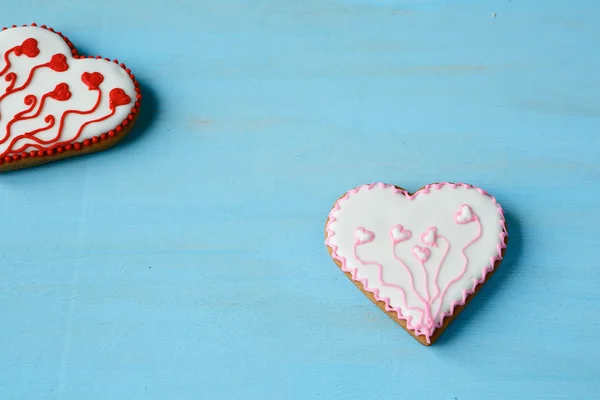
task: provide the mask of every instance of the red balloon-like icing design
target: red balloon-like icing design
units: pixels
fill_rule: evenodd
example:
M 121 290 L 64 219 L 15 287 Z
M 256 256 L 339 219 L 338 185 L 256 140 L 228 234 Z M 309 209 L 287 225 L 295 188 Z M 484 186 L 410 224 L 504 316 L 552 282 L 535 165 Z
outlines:
M 71 92 L 69 90 L 69 86 L 65 83 L 61 83 L 57 85 L 53 91 L 49 93 L 49 97 L 59 101 L 64 101 L 69 100 L 71 96 Z
M 36 39 L 32 38 L 29 38 L 24 41 L 20 47 L 20 48 L 16 54 L 17 55 L 23 54 L 30 58 L 35 58 L 39 54 L 38 43 Z
M 55 54 L 53 56 L 48 64 L 48 67 L 55 71 L 59 72 L 63 72 L 68 70 L 68 66 L 66 56 L 62 54 Z
M 66 101 L 70 99 L 72 95 L 68 85 L 64 82 L 59 84 L 51 91 L 43 95 L 40 101 L 40 105 L 36 113 L 27 116 L 27 114 L 36 108 L 37 98 L 33 95 L 26 96 L 24 100 L 25 105 L 30 105 L 27 109 L 16 114 L 14 118 L 7 124 L 5 136 L 0 141 L 0 145 L 10 138 L 12 126 L 19 121 L 30 120 L 38 117 L 42 112 L 45 102 L 49 98 L 59 101 Z M 49 115 L 43 120 L 50 125 L 21 135 L 17 135 L 11 142 L 9 146 L 2 156 L 11 151 L 12 148 L 17 141 L 23 138 L 37 139 L 34 135 L 52 128 L 54 126 L 55 116 Z
M 3 57 L 5 62 L 5 66 L 0 72 L 0 76 L 2 76 L 11 68 L 11 63 L 9 57 L 10 54 L 13 53 L 17 56 L 25 55 L 30 58 L 35 58 L 39 54 L 38 43 L 36 39 L 32 38 L 27 38 L 20 46 L 16 46 L 6 51 Z
M 17 88 L 14 88 L 17 76 L 14 72 L 8 73 L 5 79 L 11 82 L 5 93 L 0 97 L 0 102 L 9 95 L 19 92 L 27 88 L 31 82 L 37 70 L 43 68 L 49 68 L 57 72 L 63 72 L 68 70 L 68 66 L 66 56 L 62 54 L 56 54 L 52 56 L 49 62 L 42 64 L 36 66 L 32 68 L 26 81 L 24 84 Z
M 96 72 L 91 73 L 85 72 L 82 75 L 82 82 L 88 86 L 89 90 L 94 90 L 98 89 L 99 85 L 103 82 L 104 78 L 100 73 Z
M 65 141 L 57 142 L 63 133 L 65 120 L 68 115 L 73 114 L 84 115 L 94 113 L 98 108 L 100 104 L 102 96 L 102 92 L 98 86 L 88 84 L 91 77 L 97 82 L 104 80 L 103 76 L 97 72 L 92 74 L 86 73 L 82 74 L 82 82 L 87 83 L 89 90 L 96 90 L 98 93 L 98 97 L 94 106 L 90 109 L 85 111 L 75 110 L 68 110 L 64 112 L 60 119 L 58 131 L 55 137 L 49 140 L 43 140 L 35 137 L 35 134 L 51 129 L 54 125 L 54 117 L 50 120 L 46 120 L 49 125 L 43 128 L 17 136 L 13 141 L 9 147 L 10 151 L 7 151 L 0 156 L 0 158 L 11 152 L 20 153 L 30 146 L 40 149 L 44 149 L 43 145 L 53 144 L 52 149 L 71 143 L 79 138 L 88 125 L 106 120 L 112 117 L 116 112 L 116 108 L 131 103 L 131 98 L 127 95 L 123 89 L 119 88 L 112 89 L 109 94 L 109 99 L 110 113 L 99 118 L 84 123 L 73 138 Z M 32 143 L 26 144 L 17 149 L 12 148 L 17 141 L 23 138 L 27 138 L 35 141 L 38 144 Z M 52 94 L 62 93 L 58 86 Z
M 110 91 L 110 107 L 111 109 L 115 109 L 116 107 L 129 104 L 131 102 L 131 98 L 125 93 L 123 89 L 117 88 Z
M 73 82 L 72 78 L 66 76 L 50 91 L 39 93 L 39 85 L 44 84 L 44 80 L 70 70 L 72 60 L 68 54 L 57 53 L 50 56 L 41 54 L 38 40 L 33 37 L 26 37 L 21 43 L 6 50 L 0 62 L 0 77 L 6 82 L 4 92 L 0 92 L 0 102 L 10 96 L 11 115 L 5 115 L 8 109 L 2 108 L 3 114 L 0 119 L 7 118 L 0 133 L 0 144 L 3 150 L 0 154 L 0 164 L 28 157 L 36 157 L 80 149 L 85 146 L 113 137 L 125 127 L 133 118 L 138 109 L 141 97 L 137 83 L 130 70 L 122 64 L 120 65 L 133 81 L 138 95 L 133 99 L 120 87 L 105 87 L 105 76 L 98 71 L 90 70 L 83 72 L 79 81 Z M 91 138 L 79 139 L 89 125 L 105 121 L 116 115 L 118 107 L 127 106 L 133 107 L 124 120 L 115 123 L 113 130 L 108 131 Z M 77 98 L 77 92 L 95 92 L 95 101 L 91 105 L 89 95 Z M 23 105 L 21 110 L 16 113 L 13 95 L 17 98 L 21 96 Z M 72 122 L 66 123 L 81 115 L 90 115 L 91 120 L 74 119 L 81 122 L 74 127 Z M 16 63 L 16 57 L 25 57 L 37 60 L 32 63 Z M 74 99 L 84 98 L 86 110 L 77 109 L 77 103 Z M 59 34 L 71 48 L 75 61 L 81 58 L 64 36 Z M 67 107 L 60 108 L 56 108 L 56 102 L 70 102 Z M 36 72 L 43 69 L 51 72 L 43 72 L 43 78 Z M 35 87 L 31 84 L 35 77 Z M 20 66 L 26 66 L 24 71 Z

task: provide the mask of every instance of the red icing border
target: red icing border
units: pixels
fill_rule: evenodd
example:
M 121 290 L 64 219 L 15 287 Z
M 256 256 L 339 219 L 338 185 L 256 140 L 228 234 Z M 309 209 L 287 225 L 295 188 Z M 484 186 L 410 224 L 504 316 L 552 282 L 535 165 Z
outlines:
M 86 147 L 93 146 L 98 143 L 116 138 L 120 132 L 128 126 L 130 122 L 134 120 L 139 111 L 142 97 L 141 91 L 138 83 L 130 69 L 123 63 L 119 64 L 118 60 L 112 60 L 108 58 L 104 58 L 104 60 L 113 62 L 125 70 L 134 83 L 136 94 L 136 100 L 127 117 L 117 126 L 109 131 L 85 140 L 68 144 L 57 148 L 44 150 L 34 150 L 0 158 L 0 165 L 32 157 L 40 157 L 53 156 L 65 152 L 74 151 L 78 151 Z M 45 29 L 60 36 L 70 48 L 73 58 L 78 59 L 88 58 L 103 59 L 101 56 L 88 56 L 80 55 L 70 40 L 64 35 L 45 25 L 38 26 L 35 22 L 30 25 L 22 25 L 22 27 L 37 27 Z M 17 28 L 17 25 L 13 25 L 9 28 L 3 26 L 2 31 L 13 28 Z

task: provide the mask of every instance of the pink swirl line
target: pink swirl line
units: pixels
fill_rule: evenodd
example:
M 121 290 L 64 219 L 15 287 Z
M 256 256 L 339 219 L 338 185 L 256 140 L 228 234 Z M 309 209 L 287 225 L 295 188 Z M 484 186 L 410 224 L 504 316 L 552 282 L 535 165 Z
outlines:
M 437 234 L 437 238 L 445 241 L 447 245 L 446 249 L 436 269 L 436 271 L 434 277 L 434 281 L 436 288 L 436 295 L 431 299 L 431 303 L 435 302 L 435 301 L 438 297 L 440 294 L 440 289 L 438 281 L 441 268 L 449 252 L 451 246 L 449 241 L 448 240 L 448 239 L 443 236 Z
M 463 277 L 466 272 L 468 264 L 468 258 L 465 253 L 466 249 L 472 245 L 480 239 L 482 234 L 482 230 L 481 223 L 478 217 L 474 214 L 475 218 L 474 220 L 477 224 L 478 228 L 478 234 L 460 250 L 464 258 L 464 265 L 462 270 L 459 275 L 450 281 L 446 286 L 442 292 L 440 298 L 440 302 L 437 309 L 434 320 L 438 317 L 440 311 L 443 304 L 444 298 L 448 290 L 453 284 L 457 282 Z
M 431 296 L 429 292 L 429 284 L 428 286 L 429 280 L 429 276 L 427 270 L 425 266 L 425 262 L 420 260 L 419 259 L 419 263 L 421 266 L 423 271 L 424 277 L 424 290 L 427 297 L 427 303 L 431 304 Z
M 397 289 L 402 295 L 404 302 L 404 308 L 408 310 L 422 312 L 420 313 L 425 314 L 425 312 L 423 309 L 416 307 L 408 307 L 406 293 L 402 287 L 398 285 L 386 283 L 383 279 L 382 275 L 383 271 L 383 268 L 381 264 L 375 261 L 365 261 L 360 258 L 357 253 L 357 247 L 361 244 L 365 244 L 358 241 L 356 241 L 353 247 L 353 251 L 355 259 L 364 265 L 373 265 L 377 267 L 377 272 L 379 283 L 383 286 Z
M 394 257 L 403 267 L 409 276 L 410 278 L 411 289 L 417 296 L 425 305 L 429 306 L 429 302 L 422 297 L 418 292 L 415 287 L 414 280 L 414 278 L 411 271 L 402 259 L 398 257 L 395 250 L 395 245 L 393 248 L 393 253 Z
M 419 333 L 423 333 L 422 330 L 423 327 L 427 328 L 431 328 L 433 321 L 431 317 L 431 304 L 429 300 L 425 300 L 418 292 L 415 287 L 414 278 L 410 269 L 406 264 L 401 258 L 397 256 L 394 245 L 393 249 L 393 253 L 394 257 L 403 267 L 408 274 L 410 278 L 410 282 L 411 288 L 414 294 L 422 301 L 426 308 L 422 312 L 420 322 L 415 326 L 415 330 Z M 427 274 L 425 271 L 426 277 L 425 282 L 426 292 L 428 296 L 427 285 L 428 280 L 427 278 Z M 429 335 L 426 334 L 427 340 L 429 344 Z M 424 269 L 424 263 L 421 263 Z

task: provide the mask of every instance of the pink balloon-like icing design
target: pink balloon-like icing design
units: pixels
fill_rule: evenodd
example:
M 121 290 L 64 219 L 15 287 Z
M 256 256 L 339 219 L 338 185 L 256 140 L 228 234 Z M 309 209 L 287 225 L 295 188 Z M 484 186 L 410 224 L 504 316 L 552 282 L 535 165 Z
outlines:
M 364 244 L 373 241 L 374 237 L 374 233 L 370 231 L 369 231 L 362 227 L 358 227 L 355 231 L 355 233 L 357 244 Z
M 413 254 L 417 260 L 421 263 L 425 263 L 430 258 L 431 254 L 430 250 L 428 248 L 417 245 L 413 247 Z
M 456 223 L 461 224 L 467 224 L 476 220 L 477 218 L 475 214 L 473 212 L 470 206 L 466 204 L 463 204 L 460 209 L 455 215 L 455 219 Z
M 406 229 L 401 225 L 398 224 L 392 228 L 390 232 L 390 236 L 395 244 L 408 240 L 412 237 L 412 233 L 410 230 Z
M 426 232 L 421 235 L 421 241 L 425 244 L 432 247 L 437 247 L 437 228 L 435 227 L 430 227 Z
M 377 269 L 377 278 L 381 286 L 393 288 L 400 292 L 403 300 L 403 305 L 406 310 L 416 311 L 424 314 L 426 311 L 418 307 L 409 307 L 407 302 L 406 293 L 400 285 L 386 283 L 383 277 L 383 267 L 379 262 L 364 260 L 358 255 L 358 247 L 372 242 L 375 238 L 375 234 L 362 227 L 358 227 L 355 231 L 356 240 L 353 249 L 354 256 L 361 264 L 366 265 L 375 266 Z M 414 282 L 412 289 L 416 292 L 414 288 Z M 412 318 L 409 317 L 409 323 Z
M 441 289 L 438 282 L 441 269 L 452 246 L 447 238 L 439 234 L 436 227 L 430 227 L 420 236 L 421 242 L 433 248 L 438 248 L 437 241 L 445 242 L 444 250 L 435 250 L 443 253 L 430 279 L 427 263 L 432 255 L 430 248 L 417 245 L 412 246 L 412 253 L 419 266 L 424 278 L 424 283 L 421 294 L 415 287 L 414 271 L 405 260 L 401 259 L 397 254 L 396 247 L 410 240 L 413 233 L 402 225 L 396 225 L 392 227 L 389 233 L 392 241 L 393 255 L 407 274 L 410 280 L 409 285 L 413 295 L 422 303 L 423 307 L 409 307 L 407 301 L 407 292 L 399 285 L 387 283 L 383 276 L 383 266 L 375 261 L 367 261 L 360 258 L 358 254 L 358 247 L 373 242 L 375 238 L 375 233 L 363 227 L 358 227 L 355 231 L 356 240 L 353 251 L 355 259 L 364 265 L 372 265 L 378 268 L 378 279 L 381 286 L 393 288 L 401 292 L 404 309 L 420 313 L 419 318 L 407 317 L 407 325 L 419 335 L 425 335 L 428 343 L 435 329 L 443 326 L 443 318 L 436 323 L 449 290 L 455 283 L 459 282 L 467 271 L 469 260 L 465 251 L 482 237 L 482 228 L 478 217 L 469 205 L 463 204 L 454 217 L 456 223 L 462 225 L 473 222 L 477 222 L 477 231 L 474 237 L 463 246 L 460 251 L 464 261 L 462 269 Z M 431 293 L 430 286 L 434 286 L 435 292 Z M 433 305 L 437 302 L 437 306 Z

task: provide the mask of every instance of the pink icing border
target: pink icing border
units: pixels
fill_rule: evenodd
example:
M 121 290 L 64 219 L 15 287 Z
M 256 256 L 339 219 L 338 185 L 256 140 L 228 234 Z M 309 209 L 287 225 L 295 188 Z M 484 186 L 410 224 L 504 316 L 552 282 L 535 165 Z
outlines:
M 336 220 L 332 213 L 340 209 L 340 203 L 346 200 L 353 194 L 357 193 L 363 189 L 371 190 L 373 187 L 379 186 L 384 189 L 389 188 L 396 193 L 403 195 L 410 200 L 413 200 L 422 194 L 428 194 L 433 190 L 439 190 L 445 186 L 449 186 L 453 189 L 460 187 L 475 190 L 484 195 L 489 197 L 497 207 L 497 210 L 501 217 L 500 222 L 502 230 L 499 235 L 499 243 L 497 246 L 497 254 L 490 258 L 489 263 L 483 267 L 482 274 L 480 278 L 475 281 L 471 289 L 465 290 L 461 300 L 452 302 L 450 310 L 442 314 L 440 321 L 429 335 L 424 335 L 429 340 L 435 330 L 442 326 L 445 318 L 453 316 L 457 306 L 464 306 L 466 302 L 467 297 L 475 292 L 478 286 L 485 282 L 487 274 L 493 271 L 496 262 L 503 259 L 502 252 L 507 246 L 505 240 L 508 235 L 506 227 L 506 222 L 503 210 L 494 197 L 484 190 L 470 184 L 445 182 L 429 184 L 420 189 L 412 195 L 407 190 L 399 189 L 393 185 L 378 182 L 359 186 L 347 192 L 342 198 L 338 199 L 329 214 L 326 226 L 327 237 L 325 243 L 331 250 L 331 257 L 341 262 L 341 269 L 342 271 L 351 273 L 352 280 L 360 282 L 363 286 L 364 290 L 373 293 L 375 300 L 384 302 L 386 311 L 395 311 L 398 319 L 406 321 L 408 329 L 414 332 L 416 336 L 421 336 L 422 334 L 413 329 L 408 328 L 411 322 L 410 316 L 404 316 L 399 307 L 395 308 L 390 306 L 390 298 L 379 296 L 379 290 L 374 288 L 369 288 L 367 279 L 357 279 L 356 274 L 358 269 L 352 269 L 347 267 L 345 258 L 337 254 L 337 247 L 331 243 L 331 239 L 335 234 L 329 226 Z

